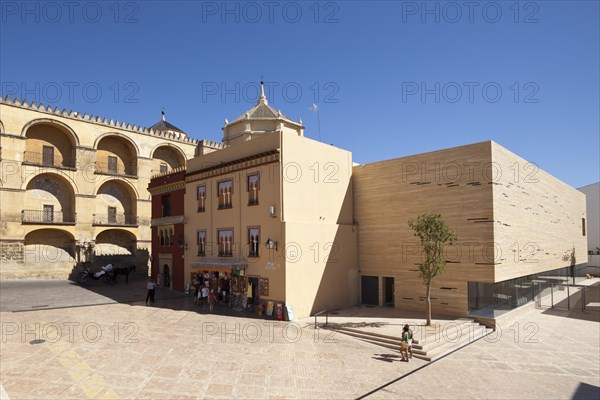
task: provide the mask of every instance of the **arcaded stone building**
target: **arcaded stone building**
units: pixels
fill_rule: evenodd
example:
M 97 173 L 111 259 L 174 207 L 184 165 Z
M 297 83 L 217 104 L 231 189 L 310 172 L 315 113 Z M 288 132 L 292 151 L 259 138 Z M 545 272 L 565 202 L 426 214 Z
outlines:
M 188 137 L 186 133 L 167 122 L 164 117 L 150 129 L 94 116 L 7 98 L 0 101 L 0 279 L 29 278 L 66 278 L 78 262 L 101 263 L 108 260 L 121 264 L 136 265 L 143 271 L 149 262 L 151 201 L 147 188 L 151 175 L 185 166 L 186 159 L 193 157 L 197 141 Z

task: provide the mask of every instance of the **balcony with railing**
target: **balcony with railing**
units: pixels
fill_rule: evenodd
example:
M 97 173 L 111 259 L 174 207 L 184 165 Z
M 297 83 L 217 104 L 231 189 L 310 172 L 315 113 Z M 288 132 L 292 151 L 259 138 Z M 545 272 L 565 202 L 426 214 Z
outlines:
M 38 210 L 22 210 L 21 215 L 21 220 L 23 224 L 46 224 L 69 225 L 75 225 L 76 221 L 76 213 L 71 214 L 60 211 Z
M 108 226 L 131 226 L 138 227 L 138 216 L 134 215 L 124 214 L 117 213 L 119 214 L 93 214 L 93 225 Z
M 55 153 L 47 154 L 37 152 L 29 151 L 25 151 L 23 161 L 24 164 L 47 167 L 61 168 L 76 169 L 76 162 L 72 160 L 63 158 L 63 156 L 59 154 Z
M 137 177 L 137 164 L 135 161 L 124 164 L 116 164 L 113 162 L 104 162 L 97 161 L 95 164 L 95 173 L 98 174 L 117 176 L 133 177 Z

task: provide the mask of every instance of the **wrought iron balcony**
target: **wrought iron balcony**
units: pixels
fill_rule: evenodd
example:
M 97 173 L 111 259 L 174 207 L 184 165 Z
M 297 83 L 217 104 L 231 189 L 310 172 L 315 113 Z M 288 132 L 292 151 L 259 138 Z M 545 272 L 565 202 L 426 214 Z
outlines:
M 134 215 L 124 214 L 93 214 L 93 225 L 116 226 L 138 226 L 138 216 Z
M 100 174 L 110 175 L 117 176 L 122 176 L 137 177 L 137 164 L 135 161 L 124 164 L 126 165 L 119 164 L 115 165 L 114 163 L 105 162 L 101 162 L 97 161 L 95 164 L 95 173 Z
M 76 222 L 76 213 L 70 214 L 66 214 L 61 211 L 35 210 L 22 210 L 21 215 L 21 220 L 23 224 L 51 224 L 74 225 Z
M 55 153 L 51 155 L 45 155 L 41 153 L 29 151 L 25 151 L 24 156 L 23 163 L 31 165 L 60 168 L 69 168 L 73 169 L 76 168 L 76 162 L 68 159 L 63 159 L 62 155 Z

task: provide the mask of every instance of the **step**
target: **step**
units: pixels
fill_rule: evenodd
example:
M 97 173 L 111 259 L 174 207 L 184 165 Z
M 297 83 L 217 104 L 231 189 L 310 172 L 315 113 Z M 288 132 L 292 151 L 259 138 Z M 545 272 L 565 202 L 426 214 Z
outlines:
M 483 331 L 477 332 L 473 335 L 472 340 L 467 339 L 461 340 L 455 343 L 445 343 L 438 347 L 434 348 L 427 352 L 425 359 L 428 361 L 434 361 L 452 352 L 462 348 L 475 341 L 488 335 L 494 331 L 490 328 L 486 328 Z
M 372 341 L 364 339 L 359 339 L 368 343 L 376 345 L 396 351 L 399 353 L 399 347 L 386 344 L 380 342 Z M 413 357 L 429 361 L 425 352 L 413 348 Z
M 387 340 L 389 340 L 400 343 L 401 340 L 399 336 L 394 336 L 388 335 L 372 332 L 351 328 L 336 326 L 333 324 L 329 324 L 326 329 L 330 329 L 342 332 L 348 332 L 366 336 L 370 336 Z M 412 343 L 419 343 L 416 340 Z
M 471 336 L 476 335 L 485 329 L 485 326 L 478 324 L 461 324 L 458 332 L 454 329 L 450 329 L 446 331 L 440 330 L 428 334 L 421 343 L 424 349 L 428 349 L 432 347 L 436 347 L 445 343 L 453 343 L 467 339 Z
M 420 343 L 416 340 L 413 341 L 413 357 L 428 361 L 433 361 L 467 345 L 472 342 L 493 332 L 493 329 L 488 328 L 472 320 L 463 320 L 455 328 L 460 328 L 460 337 L 455 341 L 450 341 L 443 338 L 446 333 L 449 338 L 455 338 L 456 329 L 438 330 L 431 330 L 424 333 L 427 340 Z M 397 337 L 350 328 L 340 327 L 331 324 L 326 328 L 354 337 L 359 340 L 393 350 L 399 352 L 401 340 Z

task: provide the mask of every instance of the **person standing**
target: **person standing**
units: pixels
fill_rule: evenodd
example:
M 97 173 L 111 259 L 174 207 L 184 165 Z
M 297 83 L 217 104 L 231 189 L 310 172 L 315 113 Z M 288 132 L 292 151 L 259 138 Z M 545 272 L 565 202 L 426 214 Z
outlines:
M 208 304 L 209 289 L 208 285 L 204 285 L 206 286 L 203 286 L 200 293 L 201 293 L 201 304 L 203 304 L 203 309 L 206 313 Z
M 147 285 L 147 291 L 146 304 L 148 307 L 149 303 L 149 302 L 153 304 L 155 300 L 155 298 L 156 284 L 152 278 L 150 278 Z
M 214 305 L 216 300 L 216 297 L 214 289 L 211 289 L 209 295 L 208 295 L 209 313 L 212 313 L 214 309 Z

